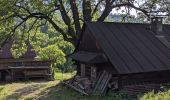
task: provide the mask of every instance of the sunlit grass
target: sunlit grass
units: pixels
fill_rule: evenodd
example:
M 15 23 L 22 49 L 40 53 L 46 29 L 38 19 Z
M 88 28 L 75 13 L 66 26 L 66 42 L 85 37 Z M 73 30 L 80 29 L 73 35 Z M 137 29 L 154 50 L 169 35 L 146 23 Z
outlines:
M 139 96 L 139 100 L 170 100 L 170 90 L 165 91 L 156 93 L 154 93 L 154 91 L 147 93 L 140 97 Z
M 73 77 L 76 73 L 76 71 L 75 71 L 71 73 L 68 73 L 56 72 L 54 77 L 56 81 L 57 80 L 61 80 L 60 81 L 69 79 L 69 78 Z
M 22 100 L 23 98 L 23 100 L 31 98 L 30 99 L 32 100 L 39 97 L 42 92 L 47 91 L 48 91 L 48 88 L 55 86 L 59 84 L 61 80 L 63 80 L 71 78 L 74 73 L 71 76 L 71 73 L 62 73 L 59 72 L 55 73 L 55 80 L 53 81 L 45 81 L 41 80 L 35 81 L 18 82 L 6 83 L 1 83 L 0 86 L 0 100 L 7 100 L 12 99 L 16 100 L 20 99 Z
M 104 96 L 84 96 L 77 92 L 60 84 L 61 81 L 73 77 L 76 73 L 77 72 L 70 73 L 66 73 L 56 72 L 54 81 L 42 81 L 44 80 L 38 81 L 34 81 L 18 82 L 14 82 L 10 83 L 0 84 L 0 100 L 131 100 L 130 97 L 124 94 L 118 93 L 109 93 L 108 95 Z M 138 100 L 170 100 L 170 90 L 167 90 L 163 92 L 154 93 L 154 91 L 147 93 L 144 94 L 139 97 L 138 96 Z

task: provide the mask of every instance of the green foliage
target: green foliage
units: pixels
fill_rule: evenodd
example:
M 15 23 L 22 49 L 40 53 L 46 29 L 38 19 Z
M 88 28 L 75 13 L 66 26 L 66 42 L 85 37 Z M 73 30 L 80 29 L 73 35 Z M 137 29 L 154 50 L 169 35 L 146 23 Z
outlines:
M 74 90 L 61 85 L 60 83 L 62 80 L 66 80 L 73 77 L 72 76 L 71 73 L 66 73 L 62 74 L 61 72 L 56 72 L 56 80 L 54 81 L 36 81 L 20 82 L 16 82 L 4 84 L 0 84 L 0 100 L 132 100 L 127 95 L 120 93 L 110 93 L 107 95 L 103 96 L 99 96 L 95 95 L 85 96 L 79 93 Z M 73 75 L 75 74 L 74 72 Z M 151 100 L 153 100 L 152 98 Z M 169 100 L 168 98 L 167 100 Z
M 39 31 L 35 33 L 31 33 L 30 36 L 31 45 L 32 45 L 36 52 L 39 52 L 40 49 L 44 47 L 46 47 L 50 44 L 49 43 L 50 40 L 48 35 L 40 32 Z
M 56 33 L 53 29 L 49 28 L 47 33 L 38 32 L 36 33 L 31 33 L 30 36 L 30 40 L 32 45 L 34 49 L 37 53 L 37 58 L 40 60 L 52 60 L 53 62 L 53 66 L 58 69 L 64 71 L 64 72 L 73 71 L 73 69 L 74 69 L 72 65 L 74 63 L 71 61 L 72 60 L 65 57 L 65 56 L 72 53 L 74 49 L 74 47 L 71 43 L 64 41 L 62 36 L 58 33 Z
M 12 46 L 11 51 L 12 55 L 14 58 L 18 58 L 22 56 L 22 55 L 26 53 L 27 49 L 27 47 L 24 41 L 21 41 L 21 42 L 17 44 L 15 42 Z
M 138 19 L 142 17 L 142 19 L 147 19 L 146 14 L 148 17 L 148 12 L 155 10 L 166 11 L 168 15 L 170 8 L 169 4 L 169 0 L 144 0 L 146 1 L 138 0 L 0 0 L 0 27 L 4 26 L 3 27 L 4 29 L 0 31 L 0 41 L 5 41 L 1 38 L 3 35 L 5 39 L 6 38 L 6 34 L 2 34 L 1 32 L 3 31 L 7 33 L 8 37 L 14 38 L 17 33 L 18 35 L 18 31 L 22 31 L 22 34 L 28 34 L 23 36 L 29 38 L 30 31 L 35 31 L 39 30 L 41 26 L 47 26 L 54 29 L 56 34 L 56 32 L 58 32 L 63 35 L 65 39 L 75 45 L 74 46 L 78 43 L 76 43 L 79 38 L 83 23 L 87 21 L 99 21 L 105 21 L 106 17 L 110 14 L 117 14 L 120 12 L 125 15 L 130 15 L 129 11 L 135 12 L 134 8 L 135 10 L 136 8 L 136 15 Z M 168 23 L 169 21 L 169 16 L 165 22 Z
M 154 91 L 147 93 L 137 99 L 142 100 L 170 100 L 170 90 L 167 90 L 167 91 L 155 93 Z
M 54 61 L 55 66 L 56 65 L 60 65 L 64 64 L 66 60 L 65 59 L 65 54 L 61 51 L 63 50 L 60 50 L 57 46 L 53 45 L 49 45 L 49 46 L 42 48 L 41 47 L 38 53 L 38 57 L 37 58 L 41 60 L 50 60 Z

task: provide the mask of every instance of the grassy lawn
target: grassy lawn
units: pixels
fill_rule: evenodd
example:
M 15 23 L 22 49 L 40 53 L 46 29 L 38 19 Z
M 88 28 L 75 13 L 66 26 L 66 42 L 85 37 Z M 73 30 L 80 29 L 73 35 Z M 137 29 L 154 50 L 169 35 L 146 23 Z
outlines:
M 59 85 L 60 80 L 56 80 L 54 81 L 46 82 L 41 81 L 41 82 L 36 81 L 32 82 L 22 82 L 6 84 L 0 86 L 0 100 L 112 100 L 113 96 L 84 96 L 78 93 L 73 90 L 63 86 Z M 127 99 L 123 99 L 124 98 L 118 95 L 114 95 L 114 98 L 118 98 L 113 100 L 125 100 Z M 121 97 L 122 99 L 120 99 Z
M 79 93 L 78 93 L 73 90 L 63 86 L 60 83 L 62 79 L 66 79 L 70 78 L 73 74 L 67 73 L 63 75 L 61 73 L 57 73 L 55 77 L 56 77 L 56 80 L 54 81 L 32 81 L 22 82 L 4 83 L 5 84 L 1 83 L 0 86 L 0 100 L 130 100 L 132 99 L 128 99 L 126 95 L 117 94 L 113 94 L 105 96 L 84 96 Z M 170 100 L 170 91 L 165 91 L 167 92 L 161 92 L 157 94 L 154 94 L 153 92 L 146 94 L 140 98 L 138 99 L 141 100 Z
M 20 82 L 4 83 L 0 83 L 0 100 L 127 100 L 127 98 L 119 95 L 114 95 L 116 94 L 109 96 L 84 96 L 79 93 L 78 93 L 71 89 L 61 85 L 60 82 L 63 80 L 71 78 L 74 74 L 68 73 L 64 74 L 64 75 L 61 73 L 57 73 L 55 76 L 56 80 L 54 81 L 39 81 L 41 80 L 34 81 Z M 116 99 L 113 99 L 114 98 Z

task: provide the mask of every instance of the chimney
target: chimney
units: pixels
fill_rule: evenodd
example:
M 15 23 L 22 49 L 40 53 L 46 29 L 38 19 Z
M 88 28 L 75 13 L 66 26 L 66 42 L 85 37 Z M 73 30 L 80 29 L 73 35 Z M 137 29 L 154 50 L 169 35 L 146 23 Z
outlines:
M 163 30 L 163 26 L 162 23 L 163 21 L 163 17 L 152 17 L 151 20 L 151 30 L 157 35 L 161 35 Z

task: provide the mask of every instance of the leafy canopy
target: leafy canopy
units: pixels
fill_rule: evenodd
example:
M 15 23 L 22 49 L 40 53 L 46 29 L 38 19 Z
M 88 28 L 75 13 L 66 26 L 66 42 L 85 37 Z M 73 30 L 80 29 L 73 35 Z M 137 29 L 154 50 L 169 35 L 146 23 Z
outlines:
M 126 18 L 129 18 L 132 14 L 132 12 L 137 14 L 134 15 L 139 18 L 141 18 L 148 19 L 150 16 L 150 12 L 155 11 L 160 11 L 169 17 L 170 13 L 170 1 L 168 0 L 0 0 L 0 37 L 2 45 L 5 41 L 9 40 L 14 37 L 18 32 L 22 32 L 22 34 L 28 34 L 23 36 L 29 38 L 30 31 L 36 31 L 40 28 L 38 27 L 47 26 L 51 28 L 52 28 L 63 36 L 64 40 L 68 41 L 75 45 L 76 45 L 82 30 L 82 23 L 86 22 L 87 21 L 99 21 L 101 22 L 106 20 L 110 13 L 111 14 L 124 14 Z

